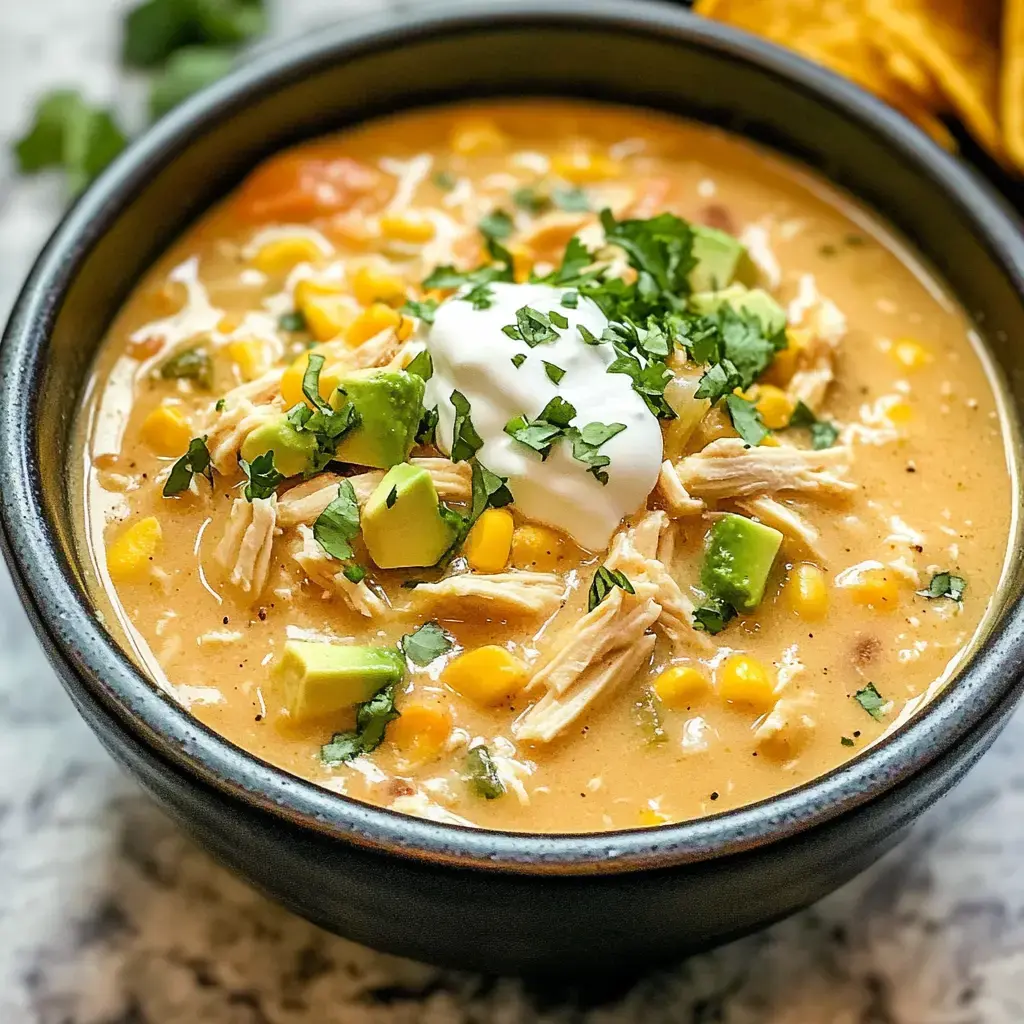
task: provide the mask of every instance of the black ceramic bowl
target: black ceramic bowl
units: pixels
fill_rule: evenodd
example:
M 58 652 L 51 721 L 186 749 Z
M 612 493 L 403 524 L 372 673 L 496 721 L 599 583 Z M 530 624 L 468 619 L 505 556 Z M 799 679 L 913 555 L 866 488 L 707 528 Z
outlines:
M 194 837 L 261 889 L 319 924 L 365 943 L 414 957 L 495 971 L 625 967 L 717 943 L 790 913 L 840 885 L 895 843 L 912 820 L 971 767 L 1002 726 L 1020 695 L 1022 565 L 1017 561 L 1000 595 L 997 621 L 957 680 L 907 727 L 839 770 L 772 800 L 685 824 L 599 835 L 514 835 L 433 824 L 349 800 L 281 772 L 211 733 L 149 682 L 106 632 L 85 589 L 69 500 L 69 428 L 105 326 L 145 269 L 175 236 L 267 153 L 297 140 L 395 109 L 487 94 L 581 96 L 648 105 L 723 126 L 794 157 L 863 200 L 913 242 L 983 329 L 1018 412 L 1024 403 L 1024 246 L 1005 210 L 971 174 L 896 115 L 847 83 L 778 49 L 671 7 L 588 0 L 532 0 L 447 8 L 334 28 L 265 55 L 171 114 L 130 149 L 68 214 L 36 264 L 10 322 L 0 357 L 0 505 L 7 558 L 36 628 L 71 697 L 104 744 Z

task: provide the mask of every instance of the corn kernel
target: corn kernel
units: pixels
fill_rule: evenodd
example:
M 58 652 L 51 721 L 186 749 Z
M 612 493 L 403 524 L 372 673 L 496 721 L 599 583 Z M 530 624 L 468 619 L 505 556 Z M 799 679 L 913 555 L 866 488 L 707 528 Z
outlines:
M 505 567 L 509 558 L 514 528 L 514 523 L 511 515 L 506 509 L 488 509 L 483 512 L 470 531 L 463 547 L 463 552 L 470 567 L 478 572 L 489 573 L 500 573 Z
M 828 591 L 824 573 L 815 565 L 808 563 L 796 564 L 789 575 L 784 588 L 786 597 L 792 609 L 802 618 L 809 621 L 817 621 L 824 617 L 828 609 Z
M 407 211 L 401 214 L 385 214 L 380 217 L 380 228 L 385 237 L 393 240 L 415 244 L 423 244 L 433 239 L 436 232 L 436 226 L 432 221 L 422 214 L 411 211 Z
M 303 378 L 308 364 L 310 351 L 302 353 L 287 367 L 282 376 L 280 387 L 281 393 L 287 408 L 306 401 L 302 391 Z M 329 400 L 339 383 L 344 371 L 343 367 L 326 363 L 321 370 L 319 381 L 320 395 L 325 401 Z
M 313 278 L 303 278 L 294 285 L 294 299 L 296 307 L 301 309 L 304 304 L 314 298 L 324 296 L 340 296 L 344 290 L 340 282 L 321 280 Z
M 765 425 L 772 430 L 783 429 L 788 425 L 795 407 L 795 403 L 785 391 L 778 387 L 770 384 L 763 384 L 758 387 L 756 403 L 756 408 L 760 414 Z
M 444 708 L 436 705 L 408 704 L 401 708 L 401 715 L 388 727 L 387 738 L 408 760 L 421 762 L 435 759 L 443 750 L 453 727 L 452 715 Z
M 242 315 L 235 313 L 226 313 L 220 319 L 217 324 L 217 329 L 221 334 L 230 335 L 240 327 L 243 321 Z
M 623 171 L 622 165 L 617 161 L 605 155 L 591 152 L 585 149 L 577 148 L 554 156 L 551 163 L 551 171 L 559 177 L 578 185 L 597 182 L 621 175 Z
M 809 337 L 805 330 L 798 328 L 790 328 L 786 330 L 787 347 L 777 353 L 762 379 L 781 388 L 787 386 L 796 371 L 802 351 L 808 345 Z
M 717 690 L 720 697 L 728 703 L 750 705 L 767 711 L 774 703 L 774 684 L 767 669 L 760 661 L 747 655 L 738 654 L 729 657 L 719 666 L 716 675 Z
M 922 345 L 912 339 L 900 339 L 894 343 L 890 351 L 891 355 L 902 368 L 908 371 L 919 369 L 932 361 L 931 353 Z
M 899 604 L 899 583 L 893 574 L 884 569 L 867 569 L 855 580 L 845 586 L 856 603 L 881 611 L 893 611 Z
M 494 645 L 487 645 L 461 654 L 451 661 L 441 673 L 441 680 L 462 696 L 484 706 L 492 706 L 500 703 L 521 689 L 525 683 L 528 675 L 528 668 L 521 660 L 502 647 Z
M 773 434 L 767 434 L 759 441 L 758 446 L 763 447 L 780 447 L 781 443 L 778 438 L 778 437 Z
M 670 822 L 671 818 L 661 811 L 651 807 L 645 807 L 640 810 L 638 817 L 638 824 L 642 827 L 654 827 L 666 824 Z
M 407 288 L 405 282 L 398 276 L 371 265 L 362 265 L 354 271 L 351 282 L 353 293 L 360 304 L 366 306 L 379 302 L 391 305 L 399 305 L 404 302 L 407 296 Z
M 522 243 L 511 243 L 507 248 L 513 259 L 513 277 L 516 283 L 525 283 L 529 278 L 535 262 L 535 251 L 529 246 Z
M 267 243 L 260 248 L 253 259 L 254 266 L 265 274 L 273 276 L 285 275 L 299 263 L 315 263 L 324 257 L 322 249 L 313 239 L 303 236 L 293 236 L 286 238 L 281 238 Z
M 357 347 L 383 331 L 390 329 L 398 330 L 403 319 L 401 315 L 394 309 L 382 303 L 374 303 L 356 317 L 346 331 L 346 342 L 352 347 Z
M 663 670 L 654 680 L 653 687 L 655 694 L 666 706 L 676 708 L 689 706 L 693 699 L 708 688 L 709 682 L 705 674 L 695 667 L 688 665 L 676 665 Z
M 896 425 L 901 425 L 905 424 L 911 420 L 913 416 L 913 408 L 906 400 L 898 399 L 885 406 L 884 414 L 890 421 Z
M 356 315 L 344 297 L 322 296 L 315 296 L 303 303 L 300 308 L 310 332 L 319 342 L 328 341 L 338 336 L 353 323 Z
M 136 522 L 119 535 L 107 549 L 107 569 L 112 579 L 119 581 L 141 581 L 149 574 L 154 556 L 158 550 L 162 539 L 161 525 L 156 517 L 150 516 Z
M 232 340 L 226 347 L 227 354 L 238 368 L 243 380 L 251 381 L 259 377 L 270 367 L 270 356 L 266 343 L 259 339 Z
M 475 156 L 499 153 L 505 149 L 507 138 L 494 122 L 487 119 L 473 119 L 462 122 L 454 129 L 450 141 L 450 146 L 455 153 L 465 156 Z
M 397 327 L 396 332 L 398 340 L 404 342 L 411 336 L 415 329 L 416 323 L 412 317 L 402 316 Z
M 186 450 L 192 437 L 190 424 L 180 410 L 171 406 L 162 405 L 149 412 L 141 426 L 141 436 L 146 443 L 157 455 L 169 457 L 182 455 Z
M 511 557 L 513 565 L 517 568 L 545 572 L 553 572 L 567 554 L 567 546 L 564 536 L 551 528 L 535 525 L 522 525 L 515 529 L 512 540 Z

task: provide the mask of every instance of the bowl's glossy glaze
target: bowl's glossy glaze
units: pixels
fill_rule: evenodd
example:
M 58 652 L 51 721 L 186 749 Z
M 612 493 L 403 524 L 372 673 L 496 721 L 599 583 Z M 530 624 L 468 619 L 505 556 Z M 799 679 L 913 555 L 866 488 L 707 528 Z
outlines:
M 650 105 L 727 127 L 795 157 L 864 200 L 912 240 L 984 329 L 1016 410 L 1024 409 L 1024 349 L 1009 340 L 1024 337 L 1024 245 L 1004 208 L 977 180 L 902 119 L 845 82 L 778 49 L 668 7 L 589 0 L 534 0 L 528 3 L 448 6 L 420 16 L 354 23 L 274 50 L 171 114 L 128 151 L 69 213 L 35 266 L 9 324 L 0 358 L 0 506 L 6 555 L 34 624 L 71 697 L 106 746 L 194 836 L 260 888 L 323 926 L 372 945 L 425 959 L 497 971 L 621 967 L 720 942 L 804 906 L 839 885 L 887 849 L 922 809 L 951 786 L 990 744 L 1020 695 L 1024 617 L 1020 600 L 1024 571 L 1015 563 L 1001 595 L 998 621 L 959 679 L 907 728 L 825 778 L 761 804 L 682 825 L 592 836 L 525 836 L 470 830 L 411 819 L 342 798 L 271 768 L 215 736 L 148 682 L 106 633 L 90 603 L 73 537 L 67 452 L 73 412 L 107 322 L 148 264 L 178 232 L 264 155 L 292 141 L 402 107 L 487 94 L 566 94 Z

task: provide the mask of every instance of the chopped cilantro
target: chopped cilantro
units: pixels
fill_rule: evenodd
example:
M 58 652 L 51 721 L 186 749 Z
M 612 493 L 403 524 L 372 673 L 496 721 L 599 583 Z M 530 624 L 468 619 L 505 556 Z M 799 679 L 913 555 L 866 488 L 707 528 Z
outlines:
M 470 524 L 471 526 L 487 508 L 500 508 L 512 503 L 513 497 L 507 485 L 507 479 L 490 471 L 477 460 L 473 458 L 472 465 Z
M 531 347 L 557 340 L 558 335 L 552 325 L 551 319 L 543 313 L 529 306 L 524 306 L 516 311 L 516 324 L 506 326 L 502 328 L 503 333 L 514 340 L 521 340 Z
M 206 442 L 208 437 L 204 436 L 191 439 L 186 453 L 174 463 L 162 491 L 164 497 L 176 496 L 190 487 L 194 475 L 198 474 L 204 476 L 213 487 L 213 473 L 210 454 Z
M 587 270 L 594 265 L 594 257 L 579 238 L 574 236 L 566 246 L 560 266 L 544 277 L 536 279 L 539 283 L 546 283 L 555 286 L 576 286 L 594 282 L 600 274 L 599 270 Z
M 840 742 L 845 747 L 854 747 L 855 743 L 853 739 L 845 736 L 842 736 Z
M 585 192 L 578 188 L 560 188 L 553 189 L 551 196 L 552 203 L 560 209 L 566 212 L 589 212 L 591 208 L 589 200 Z
M 160 376 L 165 379 L 186 379 L 192 381 L 205 390 L 210 390 L 213 382 L 213 366 L 211 357 L 205 349 L 199 346 L 193 346 L 179 352 L 165 361 L 160 368 Z
M 313 525 L 313 537 L 329 556 L 340 560 L 348 560 L 354 555 L 351 542 L 359 532 L 360 516 L 358 503 L 353 486 L 349 480 L 345 479 L 339 483 L 337 495 L 317 518 Z
M 446 192 L 450 191 L 455 188 L 458 180 L 456 176 L 451 172 L 447 170 L 439 170 L 434 173 L 431 179 L 434 185 L 439 189 Z
M 424 409 L 415 438 L 417 444 L 423 446 L 436 446 L 436 429 L 439 417 L 437 407 Z
M 435 299 L 416 300 L 409 299 L 405 302 L 400 311 L 401 312 L 417 318 L 428 324 L 432 324 L 439 304 Z
M 729 394 L 726 398 L 726 405 L 729 416 L 736 431 L 745 442 L 752 446 L 757 446 L 770 432 L 764 425 L 761 415 L 757 408 L 755 403 L 735 394 Z
M 489 283 L 485 282 L 473 286 L 464 294 L 459 297 L 461 301 L 466 301 L 470 303 L 474 309 L 479 311 L 489 309 L 494 303 L 494 293 Z
M 226 399 L 222 397 L 215 402 L 214 408 L 216 412 L 223 412 L 226 407 Z
M 162 64 L 175 52 L 185 47 L 218 46 L 235 46 L 262 34 L 267 26 L 263 0 L 221 0 L 202 2 L 194 0 L 145 0 L 132 7 L 124 19 L 122 53 L 124 64 L 133 67 L 149 68 Z
M 797 428 L 804 427 L 808 428 L 812 445 L 815 450 L 822 450 L 833 446 L 838 438 L 839 431 L 834 424 L 817 418 L 810 408 L 803 401 L 798 401 L 795 407 L 788 424 L 788 428 Z
M 967 582 L 963 577 L 953 574 L 948 571 L 943 571 L 933 575 L 927 588 L 915 592 L 920 596 L 931 599 L 948 598 L 962 605 L 963 595 L 967 586 Z
M 505 788 L 498 774 L 496 766 L 488 749 L 484 744 L 472 748 L 468 753 L 466 760 L 466 780 L 479 796 L 489 800 L 498 798 L 505 794 Z
M 585 425 L 582 429 L 568 428 L 566 435 L 572 443 L 573 458 L 587 465 L 588 469 L 602 484 L 607 485 L 609 477 L 605 470 L 610 464 L 610 457 L 599 453 L 598 449 L 614 436 L 626 429 L 626 425 L 621 423 L 606 424 L 596 421 Z
M 431 379 L 433 372 L 433 367 L 431 354 L 428 350 L 424 349 L 415 356 L 408 364 L 405 368 L 406 372 L 419 376 L 422 380 L 427 381 Z
M 551 205 L 551 198 L 535 186 L 523 186 L 514 190 L 512 194 L 513 203 L 518 207 L 535 216 L 546 211 Z
M 547 458 L 555 441 L 565 433 L 576 414 L 575 407 L 557 395 L 549 401 L 536 419 L 530 420 L 522 415 L 510 419 L 503 430 L 518 441 L 541 455 L 542 461 Z
M 450 400 L 455 410 L 455 416 L 453 430 L 453 437 L 450 456 L 453 462 L 467 461 L 471 459 L 482 446 L 484 442 L 473 426 L 470 416 L 471 410 L 470 403 L 461 392 L 454 390 L 450 396 Z
M 278 320 L 278 325 L 281 330 L 294 333 L 306 330 L 307 326 L 306 318 L 300 310 L 294 310 L 281 315 Z
M 405 656 L 417 666 L 424 667 L 451 650 L 454 645 L 447 633 L 434 621 L 429 621 L 401 638 L 399 645 Z
M 577 324 L 577 329 L 583 342 L 589 345 L 597 345 L 601 343 L 602 339 L 595 336 L 584 324 Z
M 248 481 L 244 489 L 244 497 L 250 502 L 259 499 L 266 499 L 272 496 L 285 478 L 274 466 L 274 452 L 270 450 L 255 458 L 249 463 L 239 457 L 238 462 Z
M 735 608 L 727 602 L 711 597 L 693 610 L 693 625 L 695 630 L 702 631 L 715 635 L 723 630 L 727 624 L 736 614 Z
M 548 311 L 548 317 L 551 323 L 556 327 L 563 330 L 568 328 L 568 319 L 562 314 L 555 310 Z
M 515 227 L 508 213 L 500 209 L 496 209 L 484 216 L 478 224 L 478 230 L 487 238 L 492 239 L 503 240 L 511 236 Z
M 596 570 L 588 595 L 588 612 L 593 610 L 606 598 L 613 588 L 618 587 L 627 593 L 634 594 L 635 590 L 627 577 L 619 570 L 610 569 L 602 565 Z
M 876 720 L 883 719 L 889 707 L 889 703 L 879 693 L 874 684 L 869 682 L 865 687 L 854 694 L 854 698 L 858 704 Z
M 445 265 L 435 268 L 422 283 L 425 289 L 453 290 L 467 284 L 472 285 L 496 281 L 504 281 L 509 282 L 513 280 L 513 260 L 507 250 L 500 246 L 497 240 L 489 237 L 487 247 L 493 263 L 468 271 L 460 271 L 450 265 Z
M 325 468 L 332 460 L 342 437 L 360 422 L 360 417 L 352 403 L 347 401 L 337 410 L 321 397 L 319 379 L 325 360 L 322 355 L 310 353 L 302 382 L 302 393 L 316 411 L 311 412 L 306 405 L 298 405 L 288 412 L 288 420 L 298 430 L 303 430 L 314 434 L 317 447 L 305 476 L 311 476 Z M 344 391 L 339 388 L 334 394 L 345 397 Z
M 394 485 L 386 496 L 385 501 L 386 508 L 389 509 L 393 508 L 396 503 L 398 495 L 397 485 Z
M 351 563 L 343 567 L 342 572 L 346 579 L 355 584 L 362 582 L 365 578 L 367 574 L 367 570 L 361 565 L 357 563 Z
M 556 365 L 546 361 L 542 361 L 547 377 L 557 386 L 565 376 L 566 371 Z
M 570 290 L 563 293 L 561 300 L 561 305 L 566 308 L 575 309 L 578 307 L 579 294 L 576 291 Z
M 519 353 L 510 358 L 512 363 L 517 369 L 525 362 L 527 357 L 525 354 Z
M 674 308 L 680 305 L 680 297 L 689 294 L 688 276 L 696 262 L 692 254 L 693 232 L 689 223 L 668 212 L 646 220 L 629 220 L 617 221 L 609 209 L 601 212 L 601 221 L 608 243 L 616 245 L 625 251 L 630 263 L 638 273 L 633 303 L 645 311 L 650 311 L 651 306 L 666 303 Z
M 321 760 L 328 765 L 343 763 L 363 754 L 371 752 L 379 746 L 383 739 L 387 725 L 400 716 L 395 707 L 395 684 L 384 686 L 371 700 L 357 706 L 356 728 L 350 731 L 335 733 L 329 742 L 321 747 Z

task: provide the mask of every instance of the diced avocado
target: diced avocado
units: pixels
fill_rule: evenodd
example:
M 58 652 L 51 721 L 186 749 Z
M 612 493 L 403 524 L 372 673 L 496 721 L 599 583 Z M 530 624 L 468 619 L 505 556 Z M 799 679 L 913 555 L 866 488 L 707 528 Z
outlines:
M 455 540 L 455 530 L 441 515 L 438 497 L 431 477 L 425 469 L 402 463 L 389 470 L 363 507 L 361 518 L 363 538 L 371 559 L 381 568 L 423 567 L 435 565 Z
M 402 371 L 371 369 L 363 371 L 354 371 L 341 379 L 331 401 L 334 408 L 340 409 L 346 400 L 351 401 L 360 417 L 360 423 L 343 437 L 336 453 L 337 460 L 375 468 L 387 469 L 405 461 L 413 446 L 422 414 L 425 385 L 422 377 Z
M 786 324 L 786 314 L 784 310 L 772 296 L 760 288 L 749 289 L 739 284 L 733 284 L 727 288 L 709 292 L 696 292 L 690 296 L 690 305 L 697 312 L 705 315 L 714 313 L 724 304 L 728 304 L 738 311 L 744 311 L 754 315 L 761 321 L 766 334 L 771 335 L 783 329 Z
M 692 292 L 705 292 L 723 289 L 735 281 L 751 286 L 757 279 L 757 270 L 744 245 L 736 238 L 718 229 L 693 224 L 693 238 L 692 255 L 696 260 L 696 264 L 689 274 L 689 281 Z
M 727 514 L 717 520 L 706 535 L 704 553 L 701 569 L 701 587 L 711 596 L 725 601 L 741 612 L 752 612 L 762 600 L 767 579 L 783 538 L 779 531 L 739 515 Z
M 274 468 L 285 477 L 300 475 L 309 467 L 316 448 L 316 440 L 312 433 L 296 430 L 283 414 L 251 431 L 241 445 L 240 454 L 246 462 L 251 463 L 258 457 L 272 450 L 274 454 Z
M 369 700 L 384 686 L 401 681 L 404 671 L 404 658 L 396 648 L 332 644 L 327 642 L 288 640 L 272 671 L 272 677 L 280 689 L 284 703 L 294 721 L 300 722 L 329 716 Z

